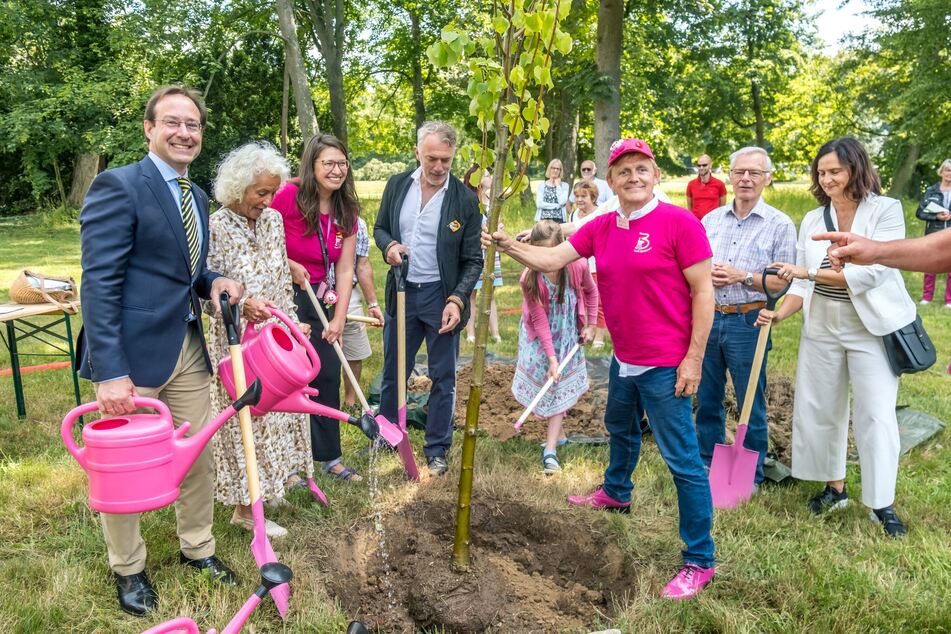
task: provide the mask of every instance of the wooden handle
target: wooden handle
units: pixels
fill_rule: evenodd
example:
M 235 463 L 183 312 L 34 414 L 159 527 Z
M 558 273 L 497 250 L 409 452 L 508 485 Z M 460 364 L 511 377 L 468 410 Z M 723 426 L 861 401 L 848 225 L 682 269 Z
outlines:
M 554 380 L 550 377 L 545 383 L 537 395 L 533 399 L 515 423 L 515 428 L 519 429 L 531 414 L 537 405 L 554 383 Z M 576 342 L 558 366 L 559 376 L 564 370 L 568 363 L 581 346 Z
M 372 317 L 360 315 L 351 314 L 347 314 L 347 321 L 350 321 L 364 323 L 375 325 L 382 325 L 377 319 Z
M 259 471 L 257 466 L 252 424 L 250 411 L 250 407 L 243 407 L 238 414 L 246 465 L 250 506 L 254 505 L 260 497 Z M 244 394 L 247 389 L 246 377 L 243 363 L 243 359 L 240 345 L 230 345 L 229 350 L 232 363 L 236 395 Z
M 738 425 L 747 425 L 749 420 L 761 369 L 769 336 L 771 326 L 771 322 L 762 327 L 758 337 L 757 343 L 749 377 L 745 396 Z
M 364 412 L 370 411 L 370 407 L 360 386 L 354 375 L 338 341 L 335 341 L 332 345 L 341 363 L 345 373 L 352 386 Z M 328 328 L 329 324 L 326 315 L 310 284 L 305 284 L 304 287 L 317 314 L 324 328 Z M 377 320 L 372 320 L 375 324 Z

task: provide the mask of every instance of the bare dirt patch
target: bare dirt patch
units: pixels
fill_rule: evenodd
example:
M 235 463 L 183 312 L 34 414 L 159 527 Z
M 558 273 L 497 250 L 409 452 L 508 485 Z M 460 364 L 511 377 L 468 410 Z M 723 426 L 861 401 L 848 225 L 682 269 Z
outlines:
M 588 513 L 583 520 L 574 514 L 538 509 L 516 501 L 496 499 L 473 509 L 471 529 L 471 565 L 468 573 L 454 572 L 450 566 L 455 512 L 453 490 L 441 487 L 427 487 L 415 502 L 384 519 L 387 558 L 379 550 L 379 536 L 372 525 L 361 527 L 340 538 L 330 572 L 335 583 L 328 585 L 348 613 L 356 615 L 376 632 L 444 631 L 448 633 L 505 632 L 581 632 L 601 614 L 609 617 L 615 604 L 629 589 L 633 581 L 633 563 L 603 528 L 604 517 Z
M 479 421 L 480 430 L 499 440 L 506 440 L 517 435 L 531 441 L 541 441 L 545 438 L 546 422 L 531 416 L 519 432 L 512 427 L 524 408 L 512 397 L 511 388 L 515 367 L 513 363 L 491 363 L 486 365 Z M 769 378 L 766 391 L 771 453 L 783 464 L 790 465 L 791 449 L 792 409 L 794 393 L 794 382 L 786 376 L 774 376 Z M 602 420 L 607 398 L 607 385 L 593 381 L 594 385 L 568 413 L 563 424 L 567 435 L 588 438 L 607 437 Z M 471 365 L 465 365 L 459 368 L 457 375 L 457 403 L 454 419 L 456 427 L 464 427 L 471 375 Z M 739 414 L 732 386 L 728 384 L 725 401 L 728 419 L 727 440 L 731 442 Z M 428 391 L 430 384 L 428 377 L 418 376 L 411 379 L 410 390 Z

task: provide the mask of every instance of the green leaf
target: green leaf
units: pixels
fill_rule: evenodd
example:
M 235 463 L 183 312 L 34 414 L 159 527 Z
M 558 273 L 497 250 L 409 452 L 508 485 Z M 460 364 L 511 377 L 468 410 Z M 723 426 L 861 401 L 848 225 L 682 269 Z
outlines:
M 555 34 L 554 45 L 555 49 L 561 54 L 566 55 L 570 53 L 572 46 L 572 38 L 570 34 L 559 29 Z
M 492 19 L 492 25 L 497 34 L 503 34 L 509 27 L 509 21 L 501 14 L 497 13 Z
M 509 80 L 516 92 L 520 91 L 524 87 L 525 81 L 525 72 L 522 66 L 517 65 L 510 71 Z

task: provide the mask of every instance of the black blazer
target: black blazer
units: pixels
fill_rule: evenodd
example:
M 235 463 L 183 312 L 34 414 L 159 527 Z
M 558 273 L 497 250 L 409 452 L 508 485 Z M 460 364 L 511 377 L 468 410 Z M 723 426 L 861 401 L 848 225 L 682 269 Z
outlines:
M 205 268 L 209 241 L 208 196 L 193 183 L 195 207 L 203 238 L 199 269 L 192 278 L 181 212 L 152 159 L 146 157 L 138 163 L 104 171 L 95 178 L 86 196 L 80 216 L 82 255 L 82 300 L 83 326 L 78 341 L 81 376 L 96 382 L 128 375 L 136 386 L 157 387 L 166 382 L 176 363 L 186 334 L 187 320 L 193 309 L 201 333 L 201 310 L 199 298 L 209 299 L 212 281 L 221 276 Z M 206 365 L 211 371 L 211 363 L 205 350 Z
M 441 208 L 436 248 L 439 272 L 445 297 L 456 296 L 462 303 L 461 320 L 454 332 L 461 330 L 468 321 L 470 312 L 469 297 L 481 274 L 483 259 L 480 240 L 482 218 L 476 196 L 457 178 L 450 174 L 448 187 Z M 374 229 L 374 240 L 384 255 L 388 246 L 395 241 L 402 244 L 399 219 L 403 202 L 412 182 L 414 169 L 389 178 L 384 191 Z M 395 317 L 396 291 L 394 274 L 391 270 L 387 273 L 385 295 L 385 308 L 390 317 Z

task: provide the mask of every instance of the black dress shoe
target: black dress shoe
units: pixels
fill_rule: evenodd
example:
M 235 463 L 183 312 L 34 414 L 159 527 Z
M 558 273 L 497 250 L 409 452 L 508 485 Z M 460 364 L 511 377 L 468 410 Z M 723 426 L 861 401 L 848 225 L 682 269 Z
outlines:
M 207 571 L 211 578 L 222 583 L 233 586 L 237 585 L 237 578 L 234 572 L 229 568 L 215 555 L 199 559 L 190 559 L 180 552 L 180 562 L 204 572 Z
M 116 575 L 119 604 L 123 611 L 134 616 L 143 616 L 156 607 L 158 602 L 158 597 L 145 572 L 129 575 Z

